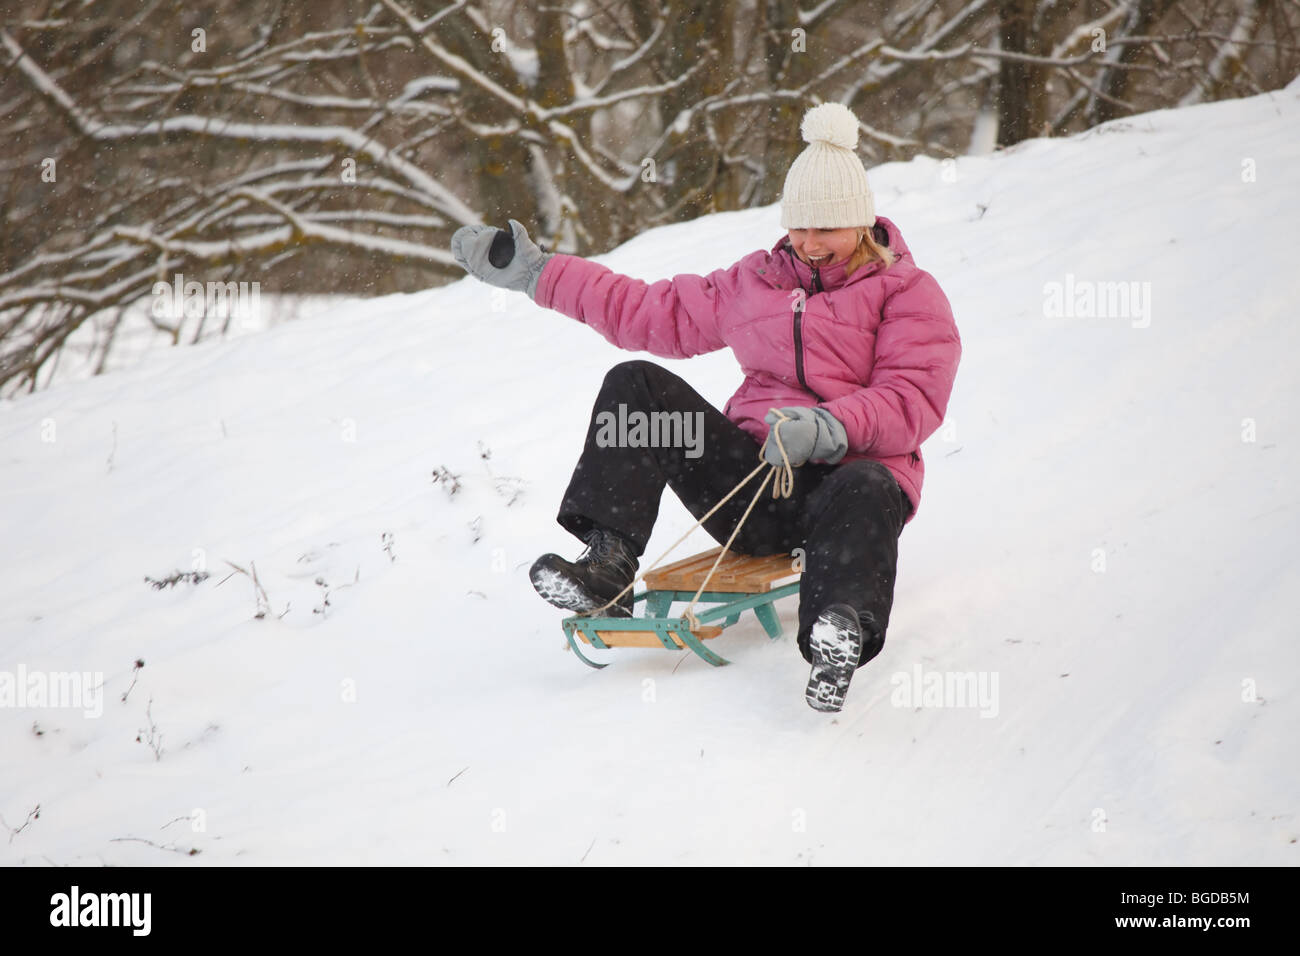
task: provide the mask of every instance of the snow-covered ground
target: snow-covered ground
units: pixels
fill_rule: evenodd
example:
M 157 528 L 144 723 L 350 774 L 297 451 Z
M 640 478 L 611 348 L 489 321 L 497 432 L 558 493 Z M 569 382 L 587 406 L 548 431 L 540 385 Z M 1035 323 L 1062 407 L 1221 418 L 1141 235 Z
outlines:
M 191 306 L 191 314 L 186 314 L 186 278 L 183 273 L 179 284 L 175 274 L 154 285 L 154 294 L 125 308 L 120 316 L 114 311 L 102 312 L 90 318 L 70 336 L 62 351 L 41 371 L 40 387 L 88 378 L 98 373 L 101 343 L 111 332 L 113 341 L 103 364 L 103 372 L 128 371 L 151 360 L 160 349 L 223 335 L 226 340 L 260 332 L 287 322 L 303 319 L 358 301 L 354 296 L 261 294 L 260 283 L 245 283 L 232 309 L 218 300 L 210 310 Z M 169 293 L 179 287 L 179 295 Z
M 752 617 L 715 642 L 734 666 L 715 670 L 689 654 L 626 649 L 598 673 L 562 650 L 561 613 L 533 595 L 525 571 L 540 552 L 581 550 L 553 521 L 603 372 L 627 356 L 575 322 L 474 282 L 359 304 L 229 341 L 167 351 L 145 365 L 0 404 L 0 676 L 34 673 L 103 672 L 99 717 L 75 708 L 0 707 L 0 816 L 0 861 L 25 864 L 514 863 L 1294 864 L 1300 856 L 1296 594 L 1300 592 L 1300 415 L 1295 224 L 1300 218 L 1300 83 L 1271 95 L 1131 118 L 1081 135 L 946 164 L 926 158 L 871 170 L 879 211 L 894 220 L 951 298 L 966 347 L 946 426 L 927 443 L 928 479 L 919 515 L 904 533 L 895 608 L 886 650 L 856 677 L 842 715 L 815 714 L 802 700 L 807 669 L 789 637 L 770 643 Z M 781 235 L 777 206 L 656 229 L 599 259 L 646 280 L 724 266 Z M 729 352 L 668 364 L 720 405 L 741 380 Z M 1051 308 L 1054 287 L 1072 303 L 1099 283 L 1135 283 L 1125 314 L 1087 317 Z M 989 696 L 974 707 L 904 693 L 968 673 Z M 669 494 L 648 557 L 657 556 L 692 520 Z M 199 567 L 211 577 L 156 591 L 143 580 Z M 226 563 L 256 571 L 270 604 L 261 620 L 252 581 Z M 682 554 L 712 545 L 699 531 Z M 777 606 L 793 631 L 794 601 Z

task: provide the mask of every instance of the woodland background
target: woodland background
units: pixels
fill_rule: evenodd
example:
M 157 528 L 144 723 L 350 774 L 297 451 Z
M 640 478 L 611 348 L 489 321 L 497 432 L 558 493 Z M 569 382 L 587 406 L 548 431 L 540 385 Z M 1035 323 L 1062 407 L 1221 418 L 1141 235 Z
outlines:
M 1050 0 L 713 0 L 500 2 L 236 0 L 202 3 L 155 0 L 29 0 L 0 4 L 0 357 L 0 396 L 35 389 L 71 334 L 94 322 L 93 360 L 102 368 L 126 311 L 177 272 L 208 282 L 259 282 L 264 292 L 376 295 L 437 285 L 464 275 L 448 253 L 449 236 L 465 222 L 521 220 L 548 249 L 587 255 L 607 251 L 649 227 L 777 202 L 787 168 L 803 146 L 798 122 L 809 105 L 843 102 L 861 119 L 859 152 L 868 167 L 921 154 L 954 158 L 1012 146 L 1027 138 L 1059 136 L 1152 108 L 1247 96 L 1284 86 L 1298 73 L 1300 6 L 1295 0 L 1091 0 L 1075 4 Z M 226 332 L 221 320 L 186 324 L 150 319 L 177 345 Z

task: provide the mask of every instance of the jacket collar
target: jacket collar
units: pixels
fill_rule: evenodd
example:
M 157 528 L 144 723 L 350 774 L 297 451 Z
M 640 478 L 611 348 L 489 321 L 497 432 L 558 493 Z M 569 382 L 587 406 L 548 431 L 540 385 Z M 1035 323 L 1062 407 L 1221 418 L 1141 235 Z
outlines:
M 800 259 L 792 250 L 786 233 L 771 247 L 770 254 L 773 259 L 781 263 L 784 272 L 795 279 L 802 288 L 812 292 L 812 267 Z M 856 282 L 879 271 L 879 263 L 871 263 L 857 270 L 852 277 L 846 278 L 846 263 L 841 263 L 818 269 L 818 276 L 824 291 L 831 291 Z M 908 250 L 896 226 L 887 218 L 876 216 L 875 239 L 890 248 L 897 258 L 907 255 Z

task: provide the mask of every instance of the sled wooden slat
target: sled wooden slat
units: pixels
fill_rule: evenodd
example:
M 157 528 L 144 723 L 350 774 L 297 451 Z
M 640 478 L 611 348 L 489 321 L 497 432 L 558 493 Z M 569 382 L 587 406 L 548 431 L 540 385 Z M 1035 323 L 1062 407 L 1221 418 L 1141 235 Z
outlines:
M 633 647 L 662 648 L 663 645 L 655 631 L 645 630 L 624 630 L 606 629 L 602 627 L 597 632 L 599 639 L 608 647 Z M 701 625 L 695 636 L 698 640 L 707 640 L 717 637 L 724 629 L 719 626 Z M 679 648 L 687 647 L 675 634 L 669 632 L 669 638 Z M 591 643 L 582 631 L 578 629 L 577 634 L 584 643 Z
M 800 573 L 793 569 L 791 557 L 787 553 L 761 557 L 751 557 L 728 552 L 707 585 L 710 591 L 755 594 L 770 591 L 774 582 L 796 576 Z M 719 547 L 687 558 L 653 571 L 646 575 L 645 582 L 648 589 L 666 591 L 693 591 L 697 589 L 721 551 Z
M 688 649 L 715 667 L 729 662 L 703 644 L 739 621 L 743 614 L 751 611 L 771 639 L 780 638 L 783 628 L 772 604 L 779 599 L 798 594 L 800 572 L 794 569 L 789 555 L 753 557 L 728 553 L 707 583 L 707 590 L 699 591 L 721 549 L 717 547 L 646 574 L 646 589 L 632 596 L 634 605 L 641 605 L 643 615 L 632 617 L 571 616 L 562 621 L 568 647 L 584 664 L 599 669 L 608 665 L 591 660 L 580 649 L 581 644 L 604 651 L 616 647 L 658 648 L 672 650 Z M 697 602 L 694 620 L 669 615 L 673 604 Z M 691 622 L 698 626 L 691 632 Z

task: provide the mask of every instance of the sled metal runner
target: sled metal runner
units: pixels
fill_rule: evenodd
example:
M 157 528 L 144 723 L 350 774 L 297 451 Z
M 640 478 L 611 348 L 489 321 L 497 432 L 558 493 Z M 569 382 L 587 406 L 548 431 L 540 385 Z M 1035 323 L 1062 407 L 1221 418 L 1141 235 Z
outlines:
M 787 554 L 751 557 L 727 553 L 696 602 L 717 605 L 694 615 L 700 627 L 692 632 L 688 618 L 668 615 L 674 602 L 691 602 L 722 548 L 716 548 L 647 573 L 645 580 L 646 588 L 633 596 L 634 607 L 644 601 L 644 617 L 612 617 L 572 616 L 563 620 L 563 628 L 570 648 L 588 666 L 601 669 L 608 664 L 594 662 L 581 651 L 580 642 L 601 650 L 616 647 L 660 647 L 671 650 L 689 649 L 715 667 L 730 663 L 703 644 L 740 620 L 742 613 L 752 610 L 772 640 L 781 637 L 782 628 L 772 604 L 778 599 L 798 593 L 799 581 L 773 586 L 777 581 L 799 576 Z

